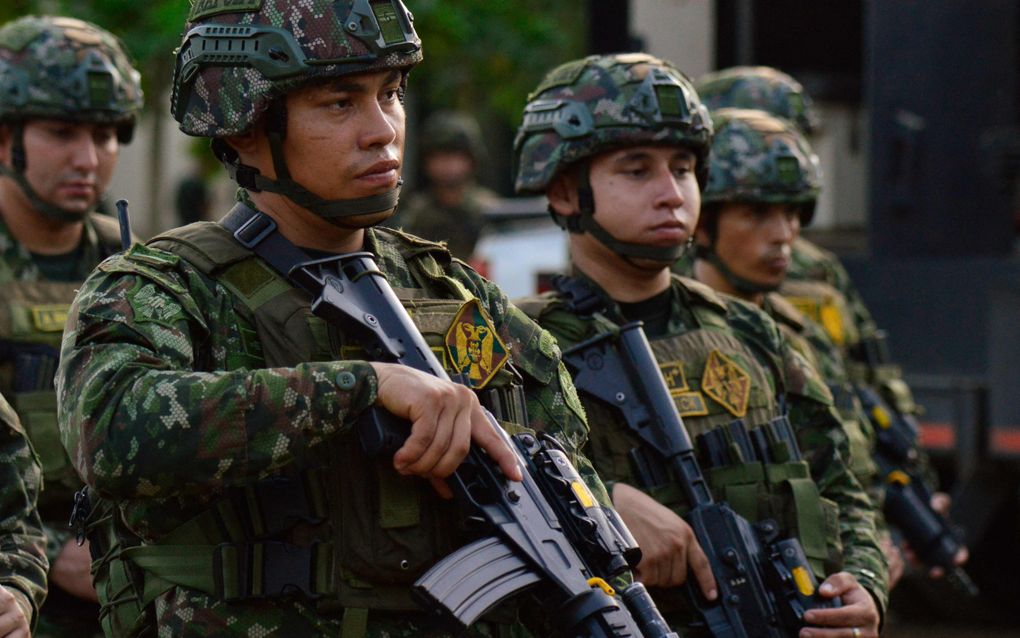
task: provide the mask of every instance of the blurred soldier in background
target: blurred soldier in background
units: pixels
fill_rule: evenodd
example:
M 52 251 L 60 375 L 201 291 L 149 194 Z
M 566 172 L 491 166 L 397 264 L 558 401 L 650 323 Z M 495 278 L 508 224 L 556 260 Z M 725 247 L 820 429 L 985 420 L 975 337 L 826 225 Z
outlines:
M 920 413 L 908 385 L 903 381 L 901 369 L 889 360 L 883 331 L 878 328 L 863 300 L 837 256 L 797 234 L 793 242 L 788 271 L 778 291 L 808 318 L 822 326 L 832 341 L 843 353 L 849 383 L 873 386 L 890 407 L 903 415 L 912 416 Z M 758 109 L 791 122 L 807 137 L 820 131 L 820 121 L 812 100 L 796 80 L 776 68 L 760 67 L 734 67 L 705 75 L 697 83 L 698 90 L 709 109 L 731 108 Z M 937 484 L 937 477 L 924 452 L 917 448 L 912 454 L 933 489 Z M 890 559 L 891 585 L 895 585 L 902 573 L 902 561 L 893 555 L 895 550 L 886 538 L 886 552 Z M 952 501 L 947 493 L 936 492 L 932 500 L 933 508 L 947 516 Z M 870 449 L 874 450 L 874 433 L 866 421 L 864 432 Z M 957 554 L 956 563 L 961 566 L 968 557 L 964 548 Z M 934 577 L 941 577 L 943 570 L 935 566 L 929 573 Z
M 81 483 L 64 450 L 59 437 L 53 379 L 68 306 L 88 273 L 121 246 L 116 221 L 93 213 L 114 171 L 120 145 L 130 141 L 142 98 L 139 74 L 131 65 L 119 40 L 93 24 L 70 18 L 28 16 L 0 27 L 0 354 L 0 389 L 12 402 L 41 461 L 46 482 L 38 507 L 46 528 L 50 591 L 36 635 L 45 636 L 88 636 L 99 631 L 88 547 L 78 545 L 66 528 L 73 492 Z
M 27 638 L 38 617 L 38 611 L 46 594 L 46 540 L 36 506 L 42 478 L 39 465 L 15 412 L 0 393 L 0 538 L 4 539 L 0 553 L 0 636 L 11 638 Z
M 359 2 L 266 0 L 259 2 L 193 4 L 174 75 L 172 113 L 186 134 L 212 139 L 213 149 L 239 187 L 239 202 L 220 223 L 202 222 L 174 230 L 108 261 L 84 283 L 72 309 L 58 377 L 64 439 L 89 487 L 115 508 L 114 532 L 130 549 L 97 560 L 97 584 L 110 625 L 122 634 L 150 632 L 168 636 L 448 636 L 440 620 L 412 599 L 410 586 L 439 560 L 474 537 L 444 483 L 474 444 L 482 447 L 510 480 L 520 480 L 517 458 L 489 425 L 474 391 L 404 366 L 370 361 L 356 334 L 310 313 L 311 298 L 276 269 L 287 254 L 327 256 L 368 250 L 432 343 L 459 346 L 461 334 L 480 334 L 481 361 L 471 387 L 511 406 L 526 404 L 532 427 L 558 437 L 603 502 L 609 499 L 590 466 L 574 454 L 587 436 L 585 417 L 550 337 L 507 301 L 505 295 L 435 243 L 375 225 L 391 217 L 398 201 L 405 129 L 403 97 L 409 72 L 423 57 L 408 9 L 398 0 Z M 374 405 L 410 422 L 410 436 L 391 459 L 366 455 L 355 422 Z M 468 636 L 501 636 L 520 624 L 512 606 L 470 628 Z M 450 367 L 466 365 L 451 351 L 439 355 Z M 230 46 L 236 55 L 227 60 L 213 51 Z
M 718 295 L 700 283 L 670 275 L 670 267 L 683 253 L 698 221 L 701 187 L 707 178 L 711 124 L 688 78 L 669 63 L 641 53 L 579 59 L 550 71 L 530 97 L 515 143 L 515 184 L 519 193 L 546 194 L 555 223 L 568 231 L 574 277 L 557 291 L 517 302 L 566 348 L 640 319 L 678 409 L 693 440 L 737 422 L 749 430 L 784 420 L 786 407 L 809 467 L 802 467 L 796 495 L 760 475 L 754 480 L 731 464 L 717 468 L 700 458 L 714 493 L 749 520 L 784 519 L 782 534 L 799 538 L 827 596 L 842 595 L 844 608 L 809 611 L 807 623 L 852 630 L 854 636 L 876 636 L 886 600 L 886 569 L 877 542 L 872 504 L 845 465 L 848 441 L 831 406 L 831 395 L 815 371 L 783 340 L 774 323 L 755 306 Z M 645 495 L 630 460 L 631 451 L 644 445 L 612 407 L 586 395 L 582 397 L 592 431 L 586 452 L 611 485 L 614 504 L 645 551 L 637 572 L 641 580 L 656 587 L 657 604 L 676 626 L 688 624 L 681 590 L 675 588 L 692 574 L 709 600 L 717 593 L 704 553 L 681 515 L 689 505 L 675 480 Z M 799 512 L 812 520 L 786 517 L 779 510 Z M 787 470 L 765 472 L 774 477 Z
M 478 167 L 484 161 L 485 153 L 480 129 L 476 120 L 466 113 L 443 111 L 431 115 L 424 125 L 420 141 L 422 166 L 426 181 L 425 188 L 412 193 L 401 201 L 397 214 L 387 225 L 393 227 L 401 227 L 409 233 L 432 240 L 445 242 L 452 255 L 467 261 L 473 256 L 476 244 L 486 224 L 486 214 L 495 207 L 499 196 L 476 182 Z
M 691 264 L 694 277 L 715 289 L 760 306 L 773 318 L 791 344 L 816 367 L 831 390 L 850 443 L 850 468 L 875 502 L 885 552 L 893 581 L 902 570 L 902 559 L 890 542 L 880 513 L 882 490 L 876 482 L 878 471 L 872 459 L 873 433 L 866 415 L 851 386 L 842 354 L 821 326 L 805 316 L 777 292 L 784 280 L 789 266 L 791 247 L 803 226 L 810 224 L 818 197 L 821 177 L 818 162 L 807 141 L 790 122 L 756 110 L 722 109 L 712 113 L 715 128 L 708 185 L 703 194 L 702 212 L 696 235 L 696 260 Z

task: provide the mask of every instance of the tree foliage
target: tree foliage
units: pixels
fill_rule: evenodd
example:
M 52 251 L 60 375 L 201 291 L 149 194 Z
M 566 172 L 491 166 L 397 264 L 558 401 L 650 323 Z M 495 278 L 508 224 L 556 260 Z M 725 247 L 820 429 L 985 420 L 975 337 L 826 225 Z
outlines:
M 455 108 L 471 111 L 486 111 L 510 124 L 516 124 L 528 92 L 534 88 L 544 73 L 553 66 L 584 54 L 586 2 L 581 0 L 412 0 L 408 4 L 416 16 L 415 25 L 424 43 L 425 61 L 414 73 L 414 90 L 424 93 L 424 100 L 429 106 Z

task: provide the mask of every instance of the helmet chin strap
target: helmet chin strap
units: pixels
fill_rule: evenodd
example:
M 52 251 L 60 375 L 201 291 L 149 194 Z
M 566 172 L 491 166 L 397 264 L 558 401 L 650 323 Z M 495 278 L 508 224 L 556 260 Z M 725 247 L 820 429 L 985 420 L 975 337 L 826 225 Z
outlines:
M 733 288 L 743 295 L 754 295 L 776 291 L 780 285 L 763 285 L 737 275 L 722 260 L 712 247 L 698 244 L 695 247 L 695 258 L 704 260 L 713 265 Z
M 339 227 L 350 229 L 364 228 L 363 225 L 352 224 L 345 221 L 349 217 L 371 215 L 394 210 L 397 205 L 403 180 L 399 179 L 396 187 L 386 192 L 368 197 L 334 200 L 326 200 L 308 190 L 292 178 L 284 158 L 283 143 L 286 133 L 286 111 L 281 101 L 276 100 L 267 111 L 266 130 L 272 160 L 277 177 L 274 181 L 262 175 L 257 168 L 242 163 L 236 151 L 220 139 L 213 140 L 213 151 L 225 165 L 231 178 L 243 188 L 253 192 L 263 191 L 275 193 L 284 196 L 303 208 Z
M 588 162 L 583 162 L 579 168 L 578 181 L 579 214 L 570 216 L 559 215 L 550 208 L 550 213 L 554 221 L 559 227 L 572 233 L 588 233 L 615 253 L 636 266 L 633 259 L 644 259 L 662 262 L 668 266 L 682 257 L 690 245 L 690 241 L 674 246 L 651 246 L 618 240 L 614 237 L 595 220 L 595 204 L 590 179 Z
M 52 220 L 69 224 L 83 221 L 85 214 L 68 210 L 50 202 L 44 200 L 29 183 L 25 175 L 27 164 L 27 159 L 24 147 L 24 127 L 22 122 L 12 122 L 10 125 L 12 146 L 11 153 L 12 167 L 0 164 L 0 174 L 11 178 L 21 189 L 35 210 Z

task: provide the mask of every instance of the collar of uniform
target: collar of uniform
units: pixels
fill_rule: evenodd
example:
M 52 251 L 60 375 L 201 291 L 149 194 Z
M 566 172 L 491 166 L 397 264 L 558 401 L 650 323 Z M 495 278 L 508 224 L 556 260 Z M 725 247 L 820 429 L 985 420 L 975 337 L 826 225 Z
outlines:
M 672 292 L 669 299 L 670 308 L 666 336 L 675 336 L 689 331 L 693 325 L 698 325 L 689 309 L 687 295 L 680 280 L 676 277 L 671 277 L 670 288 Z M 600 315 L 618 325 L 622 325 L 628 322 L 621 312 L 618 303 L 596 282 L 574 267 L 570 275 L 585 282 L 591 289 L 605 300 L 605 309 L 595 315 Z
M 764 294 L 763 308 L 772 318 L 779 322 L 786 324 L 798 332 L 804 331 L 805 325 L 805 319 L 802 313 L 778 293 L 774 292 Z

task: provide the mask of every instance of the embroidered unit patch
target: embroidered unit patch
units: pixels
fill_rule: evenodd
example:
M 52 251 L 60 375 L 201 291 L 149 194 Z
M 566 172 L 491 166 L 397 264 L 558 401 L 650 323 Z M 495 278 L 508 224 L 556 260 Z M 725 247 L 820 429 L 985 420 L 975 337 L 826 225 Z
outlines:
M 500 339 L 494 326 L 477 301 L 473 299 L 465 303 L 457 313 L 446 336 L 446 344 L 450 362 L 456 372 L 462 374 L 468 385 L 474 389 L 482 389 L 508 360 L 507 349 Z
M 32 306 L 30 310 L 33 324 L 36 330 L 40 332 L 59 332 L 63 331 L 69 312 L 69 306 L 66 304 L 45 304 Z
M 712 350 L 706 363 L 702 381 L 702 388 L 705 393 L 725 408 L 736 417 L 741 418 L 745 416 L 750 395 L 751 383 L 750 376 L 734 361 L 717 350 Z

